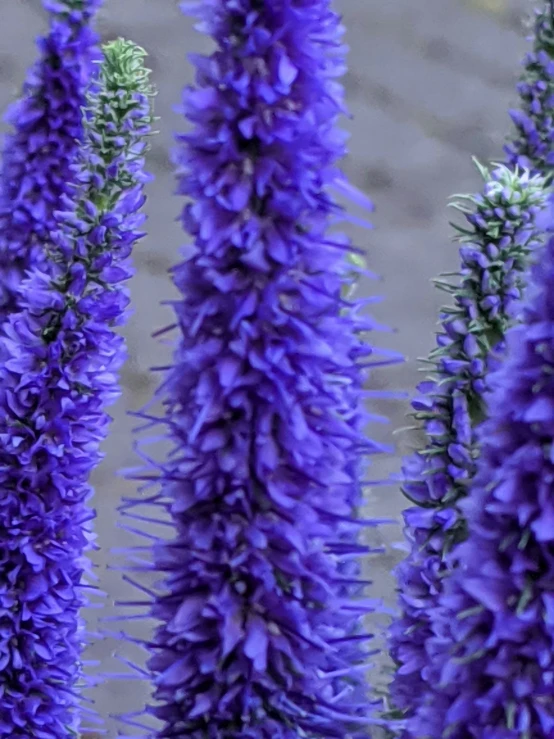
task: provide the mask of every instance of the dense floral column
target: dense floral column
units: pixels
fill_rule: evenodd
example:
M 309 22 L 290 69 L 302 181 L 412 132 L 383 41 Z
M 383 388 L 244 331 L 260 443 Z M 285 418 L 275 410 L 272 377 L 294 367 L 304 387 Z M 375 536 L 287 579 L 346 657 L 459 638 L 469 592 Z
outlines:
M 554 167 L 554 13 L 551 0 L 543 0 L 541 11 L 536 11 L 533 27 L 533 50 L 526 55 L 523 64 L 524 70 L 517 87 L 519 98 L 519 108 L 509 112 L 516 129 L 516 134 L 506 146 L 507 164 L 530 170 L 532 174 L 539 174 L 550 181 Z
M 459 505 L 474 474 L 478 450 L 474 430 L 486 413 L 484 395 L 491 366 L 495 365 L 505 332 L 514 319 L 524 287 L 529 256 L 541 241 L 535 222 L 545 203 L 543 180 L 500 167 L 491 174 L 480 168 L 486 183 L 483 193 L 455 203 L 467 218 L 467 228 L 458 227 L 462 268 L 459 276 L 452 275 L 449 281 L 438 281 L 437 286 L 453 296 L 453 305 L 442 309 L 436 347 L 430 357 L 430 377 L 419 386 L 420 395 L 413 402 L 414 416 L 423 426 L 427 439 L 426 447 L 405 459 L 403 492 L 416 506 L 405 511 L 405 531 L 411 551 L 397 569 L 401 614 L 391 627 L 389 649 L 398 667 L 390 690 L 395 706 L 411 717 L 416 712 L 433 670 L 426 643 L 432 635 L 432 624 L 443 582 L 450 569 L 448 555 L 465 538 L 467 526 Z M 419 732 L 408 721 L 408 737 L 425 736 Z
M 79 150 L 73 189 L 63 199 L 64 210 L 55 213 L 58 230 L 52 232 L 45 259 L 21 285 L 20 310 L 7 318 L 0 344 L 4 359 L 0 369 L 0 724 L 0 735 L 28 739 L 66 739 L 78 729 L 82 708 L 78 709 L 82 671 L 83 624 L 78 612 L 85 603 L 89 563 L 84 554 L 93 542 L 90 521 L 94 515 L 87 505 L 92 493 L 88 478 L 102 457 L 98 446 L 104 440 L 110 420 L 104 408 L 118 396 L 117 371 L 125 357 L 124 344 L 113 328 L 123 322 L 129 299 L 123 284 L 131 274 L 129 259 L 133 244 L 141 237 L 145 147 L 152 119 L 147 71 L 142 67 L 143 50 L 120 40 L 106 46 L 98 88 L 89 95 L 84 146 Z
M 49 33 L 37 42 L 40 58 L 31 69 L 24 86 L 21 99 L 10 108 L 7 119 L 13 129 L 5 139 L 0 176 L 0 321 L 18 306 L 17 292 L 26 269 L 43 257 L 43 247 L 55 226 L 54 212 L 59 209 L 61 196 L 68 193 L 73 176 L 72 164 L 83 136 L 82 109 L 86 101 L 85 95 L 94 73 L 94 61 L 100 59 L 96 36 L 91 27 L 94 16 L 103 0 L 42 0 L 50 19 Z
M 150 612 L 160 625 L 149 645 L 156 703 L 149 711 L 161 721 L 158 737 L 229 738 L 365 737 L 372 717 L 364 686 L 365 648 L 361 618 L 374 604 L 348 597 L 346 586 L 358 587 L 358 577 L 346 574 L 345 563 L 368 550 L 357 541 L 353 509 L 359 502 L 359 456 L 379 449 L 361 433 L 366 420 L 361 408 L 363 366 L 390 362 L 362 343 L 359 332 L 373 327 L 341 293 L 351 270 L 344 257 L 352 249 L 346 239 L 328 229 L 341 213 L 327 192 L 338 176 L 335 163 L 344 153 L 344 137 L 335 125 L 343 110 L 342 90 L 335 80 L 345 70 L 339 19 L 326 0 L 209 0 L 195 5 L 199 28 L 216 42 L 212 56 L 195 56 L 196 86 L 183 92 L 183 110 L 193 129 L 181 136 L 179 193 L 192 200 L 183 210 L 182 223 L 194 239 L 194 251 L 173 271 L 180 298 L 175 304 L 178 344 L 173 363 L 156 398 L 164 403 L 163 423 L 173 449 L 161 466 L 151 462 L 138 479 L 158 481 L 159 493 L 126 504 L 123 511 L 130 514 L 141 502 L 157 504 L 174 526 L 175 535 L 154 545 L 154 569 L 165 576 Z
M 468 539 L 457 551 L 458 567 L 444 588 L 434 622 L 435 636 L 431 642 L 436 681 L 429 686 L 419 724 L 420 737 L 461 739 L 550 739 L 554 731 L 554 620 L 553 559 L 554 527 L 554 420 L 554 240 L 550 241 L 536 267 L 522 324 L 510 330 L 507 340 L 507 360 L 489 380 L 493 390 L 488 399 L 489 419 L 478 432 L 482 453 L 475 481 L 462 508 L 468 522 Z

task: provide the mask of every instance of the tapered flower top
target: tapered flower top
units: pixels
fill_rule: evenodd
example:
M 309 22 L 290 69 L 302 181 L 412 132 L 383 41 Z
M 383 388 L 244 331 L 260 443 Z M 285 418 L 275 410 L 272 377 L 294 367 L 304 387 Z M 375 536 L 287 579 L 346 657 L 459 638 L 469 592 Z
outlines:
M 491 379 L 493 390 L 488 400 L 489 418 L 479 433 L 482 452 L 474 485 L 463 507 L 468 520 L 469 537 L 457 551 L 459 566 L 441 598 L 433 649 L 438 679 L 428 697 L 429 707 L 419 736 L 485 739 L 489 737 L 551 739 L 554 729 L 554 629 L 553 554 L 554 542 L 554 307 L 554 243 L 552 239 L 535 268 L 530 300 L 522 325 L 509 331 L 506 363 Z
M 438 281 L 437 286 L 454 296 L 454 304 L 442 310 L 437 345 L 430 358 L 432 374 L 419 388 L 421 395 L 413 401 L 414 417 L 422 423 L 427 439 L 426 447 L 405 459 L 403 493 L 418 506 L 405 511 L 406 534 L 412 551 L 397 569 L 402 617 L 392 624 L 390 646 L 398 668 L 391 688 L 395 705 L 411 716 L 424 696 L 431 670 L 426 644 L 432 633 L 432 623 L 442 585 L 449 571 L 447 556 L 465 537 L 466 523 L 459 505 L 475 472 L 477 449 L 475 427 L 486 416 L 484 394 L 491 365 L 498 363 L 497 354 L 506 331 L 513 320 L 521 297 L 530 253 L 541 241 L 534 222 L 545 204 L 544 180 L 500 167 L 491 174 L 480 168 L 486 183 L 483 193 L 457 202 L 456 206 L 466 214 L 468 228 L 457 227 L 462 245 L 460 251 L 462 266 L 459 283 Z M 417 737 L 425 735 L 414 731 L 409 736 Z
M 355 332 L 373 324 L 356 320 L 352 306 L 340 298 L 346 272 L 347 240 L 327 232 L 331 221 L 340 213 L 325 189 L 335 179 L 335 161 L 344 154 L 343 137 L 335 125 L 342 108 L 342 90 L 334 80 L 344 69 L 339 20 L 327 0 L 210 0 L 195 5 L 200 29 L 212 36 L 217 48 L 210 57 L 194 57 L 197 87 L 184 91 L 183 108 L 193 129 L 181 137 L 179 192 L 193 199 L 183 210 L 183 223 L 196 242 L 193 255 L 175 269 L 175 283 L 182 296 L 175 307 L 179 336 L 174 362 L 160 390 L 172 452 L 160 468 L 153 464 L 137 477 L 161 484 L 151 500 L 169 514 L 177 533 L 154 547 L 155 568 L 166 576 L 150 612 L 160 625 L 148 646 L 154 653 L 149 662 L 155 685 L 156 707 L 149 709 L 162 723 L 157 736 L 225 739 L 366 736 L 363 724 L 372 722 L 367 698 L 358 704 L 356 687 L 364 685 L 362 645 L 366 636 L 354 629 L 371 604 L 347 598 L 341 562 L 365 551 L 347 531 L 357 497 L 356 477 L 360 452 L 377 448 L 360 434 L 364 419 L 358 405 L 363 375 L 356 361 L 369 353 Z M 136 507 L 138 500 L 123 507 L 126 514 Z
M 150 91 L 142 65 L 143 51 L 125 41 L 107 45 L 98 87 L 88 98 L 84 146 L 80 149 L 71 196 L 64 197 L 65 210 L 55 212 L 58 231 L 53 231 L 41 265 L 35 267 L 21 285 L 21 309 L 8 317 L 0 341 L 3 360 L 0 370 L 0 637 L 0 735 L 38 739 L 65 739 L 78 729 L 81 715 L 77 708 L 82 669 L 83 625 L 78 612 L 86 602 L 83 591 L 89 564 L 83 555 L 92 541 L 89 475 L 102 457 L 98 447 L 105 438 L 109 420 L 103 408 L 118 396 L 117 371 L 124 357 L 123 341 L 112 329 L 122 321 L 129 299 L 122 285 L 130 275 L 129 254 L 140 233 L 145 141 L 151 125 Z
M 518 86 L 520 101 L 520 108 L 509 112 L 516 127 L 517 135 L 505 148 L 508 163 L 531 171 L 551 180 L 554 169 L 554 10 L 551 0 L 543 0 L 543 9 L 536 12 L 533 28 L 533 51 L 526 55 L 524 62 L 524 71 Z
M 5 140 L 0 178 L 0 320 L 18 306 L 17 292 L 26 269 L 43 256 L 42 246 L 48 242 L 55 227 L 54 211 L 60 207 L 60 195 L 68 192 L 73 176 L 72 164 L 83 136 L 82 115 L 86 90 L 92 79 L 94 68 L 93 62 L 99 58 L 96 35 L 91 28 L 92 18 L 103 0 L 43 0 L 43 5 L 50 15 L 50 28 L 48 34 L 37 42 L 40 58 L 31 70 L 24 86 L 21 100 L 12 106 L 6 118 L 13 128 Z

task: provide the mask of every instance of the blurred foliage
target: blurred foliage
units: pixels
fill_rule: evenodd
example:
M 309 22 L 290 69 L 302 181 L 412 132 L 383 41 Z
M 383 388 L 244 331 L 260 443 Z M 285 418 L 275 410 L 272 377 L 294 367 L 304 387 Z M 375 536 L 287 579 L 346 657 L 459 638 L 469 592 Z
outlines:
M 492 13 L 505 13 L 508 9 L 508 3 L 504 0 L 469 0 L 470 4 L 482 10 Z

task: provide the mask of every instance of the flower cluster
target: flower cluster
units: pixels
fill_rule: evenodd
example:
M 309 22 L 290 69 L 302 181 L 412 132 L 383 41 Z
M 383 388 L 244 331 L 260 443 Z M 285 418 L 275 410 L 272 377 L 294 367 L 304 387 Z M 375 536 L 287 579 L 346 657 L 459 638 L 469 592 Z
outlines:
M 50 14 L 50 27 L 48 35 L 37 40 L 41 58 L 30 71 L 20 100 L 9 109 L 7 119 L 14 129 L 5 140 L 0 178 L 0 320 L 18 307 L 18 291 L 26 270 L 43 257 L 42 247 L 56 226 L 54 213 L 60 206 L 61 194 L 68 193 L 73 176 L 72 164 L 83 136 L 82 109 L 86 101 L 85 94 L 93 72 L 93 62 L 99 58 L 97 38 L 91 27 L 91 21 L 102 0 L 43 0 L 44 7 Z
M 98 84 L 90 94 L 85 115 L 85 141 L 76 161 L 72 193 L 62 197 L 65 210 L 55 212 L 57 227 L 45 249 L 46 258 L 21 284 L 20 309 L 6 319 L 0 344 L 4 359 L 0 371 L 0 532 L 0 735 L 24 739 L 65 739 L 79 727 L 79 683 L 82 677 L 83 624 L 78 612 L 86 602 L 84 590 L 90 565 L 84 554 L 92 543 L 89 475 L 102 457 L 98 447 L 106 435 L 109 419 L 104 408 L 118 396 L 117 371 L 124 358 L 123 340 L 112 329 L 122 322 L 129 298 L 122 284 L 131 275 L 129 256 L 143 218 L 138 212 L 143 202 L 145 136 L 149 133 L 152 119 L 147 73 L 142 66 L 143 51 L 122 40 L 106 46 Z
M 474 428 L 485 416 L 484 394 L 487 376 L 497 359 L 496 353 L 519 305 L 530 252 L 541 242 L 534 222 L 545 204 L 543 179 L 511 171 L 502 165 L 490 175 L 487 170 L 479 168 L 486 182 L 483 193 L 454 204 L 466 215 L 467 227 L 458 227 L 462 267 L 459 284 L 439 281 L 438 286 L 453 296 L 453 305 L 443 309 L 440 316 L 441 330 L 437 337 L 437 345 L 430 357 L 432 372 L 430 378 L 419 386 L 420 396 L 413 401 L 414 417 L 422 423 L 427 439 L 427 447 L 406 458 L 403 469 L 403 492 L 416 506 L 405 511 L 405 532 L 412 551 L 397 569 L 400 598 L 401 616 L 390 628 L 390 650 L 398 668 L 390 691 L 397 708 L 412 716 L 429 679 L 430 669 L 427 642 L 432 634 L 432 619 L 448 568 L 447 555 L 466 536 L 466 522 L 459 505 L 474 474 L 478 454 Z M 414 731 L 409 736 L 424 736 Z
M 183 109 L 193 129 L 179 138 L 180 194 L 191 199 L 181 218 L 196 245 L 193 254 L 173 271 L 181 298 L 175 305 L 179 340 L 173 363 L 158 394 L 166 409 L 162 419 L 139 413 L 151 425 L 162 424 L 174 450 L 160 466 L 150 461 L 137 478 L 156 484 L 155 494 L 126 502 L 122 512 L 133 515 L 138 504 L 157 505 L 172 521 L 176 536 L 154 545 L 154 570 L 166 574 L 149 612 L 160 624 L 148 646 L 154 653 L 149 662 L 157 706 L 147 709 L 162 722 L 158 737 L 285 739 L 304 737 L 363 737 L 374 719 L 365 694 L 365 634 L 360 631 L 361 618 L 374 604 L 346 596 L 346 586 L 361 583 L 345 574 L 346 563 L 368 550 L 358 542 L 353 510 L 359 502 L 358 458 L 379 448 L 361 435 L 366 418 L 360 407 L 365 360 L 372 352 L 358 334 L 375 326 L 371 320 L 357 315 L 358 306 L 341 297 L 349 268 L 343 256 L 353 247 L 328 227 L 341 213 L 327 191 L 336 178 L 335 161 L 344 154 L 344 138 L 335 125 L 342 108 L 342 89 L 334 79 L 344 70 L 339 19 L 326 0 L 205 0 L 196 6 L 200 29 L 213 37 L 217 48 L 211 56 L 194 56 L 197 87 L 184 91 Z
M 537 12 L 534 24 L 533 43 L 534 49 L 524 58 L 524 71 L 517 88 L 519 94 L 520 108 L 509 112 L 516 127 L 517 135 L 505 148 L 508 164 L 528 170 L 533 174 L 540 174 L 550 183 L 554 169 L 554 15 L 551 0 L 545 0 L 543 10 Z
M 437 739 L 446 736 L 456 739 L 495 737 L 506 739 L 550 739 L 554 730 L 554 600 L 552 584 L 554 540 L 554 289 L 554 240 L 550 241 L 534 272 L 531 297 L 524 313 L 522 324 L 509 330 L 506 362 L 490 379 L 492 391 L 488 399 L 489 419 L 478 432 L 482 452 L 471 494 L 462 506 L 470 527 L 467 541 L 457 551 L 459 566 L 446 584 L 437 609 L 431 655 L 437 680 L 428 686 L 418 735 Z

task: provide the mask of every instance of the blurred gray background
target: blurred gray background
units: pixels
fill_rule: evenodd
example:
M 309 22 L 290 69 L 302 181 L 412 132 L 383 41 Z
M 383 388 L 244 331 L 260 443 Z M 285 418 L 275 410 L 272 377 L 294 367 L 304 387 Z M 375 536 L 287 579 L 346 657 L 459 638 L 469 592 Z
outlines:
M 355 241 L 366 250 L 369 267 L 383 276 L 381 283 L 362 283 L 361 292 L 382 294 L 385 299 L 374 313 L 397 333 L 375 335 L 375 343 L 403 352 L 408 362 L 373 375 L 371 387 L 412 390 L 419 378 L 416 360 L 431 348 L 441 296 L 433 289 L 429 278 L 457 266 L 457 250 L 451 239 L 446 201 L 453 192 L 472 192 L 481 186 L 470 157 L 474 154 L 482 160 L 501 160 L 503 140 L 512 129 L 506 110 L 516 103 L 514 86 L 526 45 L 523 19 L 533 8 L 528 0 L 337 0 L 336 6 L 344 15 L 350 49 L 350 69 L 345 82 L 352 120 L 344 122 L 352 136 L 345 168 L 352 181 L 370 195 L 376 205 L 371 232 L 351 231 Z M 135 597 L 134 591 L 106 568 L 111 547 L 142 543 L 116 527 L 115 509 L 122 495 L 133 493 L 133 485 L 117 476 L 117 471 L 135 464 L 129 433 L 134 424 L 125 412 L 142 407 L 158 383 L 147 368 L 163 363 L 168 350 L 149 336 L 172 318 L 159 302 L 174 295 L 166 270 L 177 261 L 177 250 L 186 240 L 175 220 L 182 203 L 173 196 L 174 182 L 169 156 L 174 131 L 185 129 L 184 121 L 172 111 L 184 85 L 191 81 L 191 69 L 185 54 L 207 48 L 206 42 L 193 31 L 193 21 L 180 13 L 176 0 L 106 0 L 98 21 L 103 41 L 124 35 L 146 48 L 158 93 L 156 104 L 160 131 L 149 154 L 149 168 L 156 178 L 148 188 L 148 236 L 136 249 L 137 274 L 132 285 L 135 312 L 126 331 L 131 356 L 122 376 L 123 395 L 114 412 L 114 422 L 104 464 L 95 477 L 98 538 L 103 550 L 97 558 L 101 586 L 109 594 L 102 613 L 112 613 L 114 598 Z M 34 38 L 46 28 L 40 0 L 1 0 L 0 45 L 0 111 L 18 94 L 27 67 L 35 57 Z M 394 585 L 390 571 L 402 555 L 395 544 L 400 538 L 400 527 L 390 526 L 369 534 L 372 541 L 388 545 L 387 553 L 367 563 L 374 580 L 372 595 L 394 604 Z M 396 453 L 375 461 L 371 478 L 398 471 L 400 455 L 409 448 L 409 438 L 391 432 L 404 426 L 406 406 L 400 402 L 379 401 L 374 408 L 392 419 L 388 429 L 368 429 L 373 436 L 396 444 Z M 106 681 L 92 692 L 102 715 L 139 709 L 148 691 L 138 682 Z M 378 488 L 367 495 L 369 513 L 398 519 L 404 503 L 395 487 Z M 141 653 L 110 638 L 94 643 L 90 656 L 102 661 L 102 670 L 121 670 L 111 654 L 115 649 L 141 662 Z M 387 679 L 382 660 L 374 670 L 373 681 L 380 685 Z M 128 625 L 135 635 L 148 634 L 148 625 Z M 109 737 L 118 731 L 109 721 Z

